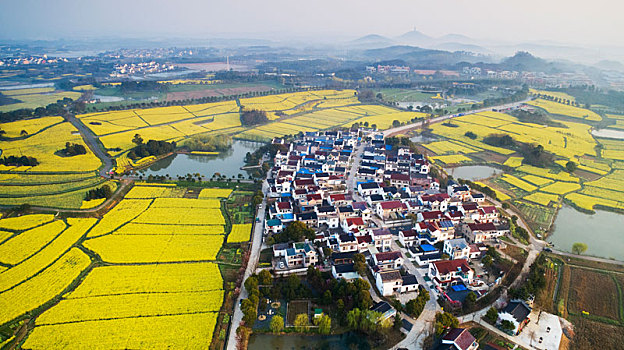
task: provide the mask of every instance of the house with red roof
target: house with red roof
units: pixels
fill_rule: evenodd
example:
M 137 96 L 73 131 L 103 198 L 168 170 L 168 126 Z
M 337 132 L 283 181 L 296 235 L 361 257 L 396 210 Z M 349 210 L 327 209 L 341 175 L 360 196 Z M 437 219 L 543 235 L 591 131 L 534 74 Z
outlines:
M 463 259 L 459 259 L 455 260 L 446 260 L 436 261 L 429 264 L 429 276 L 439 288 L 445 289 L 450 286 L 461 285 L 467 285 L 471 284 L 474 277 L 474 272 L 470 267 L 467 260 Z
M 381 270 L 397 270 L 403 265 L 404 261 L 403 257 L 399 251 L 392 251 L 388 252 L 384 252 L 378 253 L 373 255 L 373 261 L 376 266 Z
M 341 226 L 342 228 L 345 233 L 352 232 L 358 232 L 363 230 L 368 227 L 367 226 L 362 218 L 358 217 L 355 217 L 351 218 L 344 218 L 342 221 Z
M 460 328 L 453 328 L 441 339 L 442 348 L 447 349 L 447 347 L 442 347 L 445 345 L 450 345 L 451 349 L 460 350 L 478 350 L 479 345 L 474 336 L 470 333 L 468 329 Z
M 390 175 L 390 184 L 393 186 L 402 187 L 406 187 L 410 185 L 410 176 L 407 174 L 396 173 Z
M 399 241 L 402 245 L 406 247 L 415 246 L 419 244 L 419 237 L 418 232 L 412 229 L 408 229 L 410 230 L 403 230 L 399 231 Z
M 384 220 L 390 217 L 392 213 L 400 213 L 406 210 L 407 206 L 400 201 L 396 200 L 394 201 L 390 201 L 380 202 L 376 203 L 375 211 L 378 216 Z
M 491 222 L 471 222 L 465 222 L 460 225 L 460 230 L 461 232 L 469 243 L 482 243 L 491 239 L 502 236 L 506 232 L 503 230 L 499 230 L 495 224 Z

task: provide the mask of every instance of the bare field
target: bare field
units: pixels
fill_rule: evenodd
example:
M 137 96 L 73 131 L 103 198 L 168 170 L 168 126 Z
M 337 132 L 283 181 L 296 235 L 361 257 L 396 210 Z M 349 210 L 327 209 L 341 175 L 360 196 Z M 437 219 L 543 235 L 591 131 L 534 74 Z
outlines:
M 618 294 L 617 287 L 612 277 L 608 274 L 577 268 L 572 268 L 568 306 L 573 313 L 580 314 L 584 311 L 590 313 L 588 314 L 609 318 L 615 320 L 619 320 L 618 307 Z
M 571 319 L 574 325 L 574 337 L 571 344 L 570 349 L 584 350 L 589 349 L 613 350 L 622 349 L 622 344 L 624 344 L 624 328 L 590 320 L 584 317 L 576 316 Z

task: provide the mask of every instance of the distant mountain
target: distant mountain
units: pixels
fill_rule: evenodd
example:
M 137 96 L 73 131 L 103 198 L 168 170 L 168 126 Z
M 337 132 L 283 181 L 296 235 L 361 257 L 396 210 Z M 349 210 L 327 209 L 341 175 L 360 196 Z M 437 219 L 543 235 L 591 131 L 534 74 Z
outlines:
M 561 70 L 556 64 L 534 56 L 528 52 L 522 51 L 518 51 L 514 56 L 506 58 L 500 63 L 500 67 L 508 70 L 521 71 L 539 71 L 543 72 L 552 73 L 560 72 Z
M 365 60 L 388 61 L 397 60 L 402 61 L 411 66 L 418 67 L 430 66 L 431 67 L 443 68 L 452 66 L 460 62 L 468 62 L 472 63 L 480 61 L 488 61 L 487 57 L 479 56 L 462 51 L 452 52 L 440 50 L 425 49 L 418 47 L 403 45 L 398 45 L 382 48 L 365 50 L 361 54 Z
M 435 40 L 431 37 L 416 30 L 414 30 L 403 34 L 397 37 L 396 40 L 403 43 L 420 46 L 425 46 L 433 42 Z
M 624 66 L 621 62 L 609 60 L 601 60 L 595 64 L 595 67 L 606 70 L 609 70 L 624 71 Z
M 390 46 L 396 43 L 391 39 L 380 35 L 374 34 L 370 34 L 351 41 L 346 44 L 352 46 L 366 48 L 377 48 Z
M 439 42 L 451 42 L 465 44 L 475 44 L 476 40 L 473 39 L 464 35 L 458 34 L 448 34 L 443 36 L 436 39 Z
M 458 42 L 442 42 L 444 43 L 434 45 L 433 48 L 438 49 L 450 51 L 464 51 L 482 54 L 492 54 L 493 52 L 486 48 L 477 45 L 460 43 Z

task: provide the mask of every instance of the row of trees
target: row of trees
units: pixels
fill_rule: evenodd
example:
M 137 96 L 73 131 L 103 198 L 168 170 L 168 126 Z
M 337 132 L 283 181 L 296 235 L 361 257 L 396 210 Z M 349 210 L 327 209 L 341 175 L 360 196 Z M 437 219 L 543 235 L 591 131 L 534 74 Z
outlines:
M 68 108 L 78 113 L 84 111 L 85 105 L 83 102 L 79 102 L 67 97 L 57 101 L 57 102 L 49 104 L 44 107 L 38 107 L 34 109 L 29 108 L 19 109 L 12 111 L 4 112 L 0 112 L 0 123 L 4 123 L 19 120 L 37 117 L 52 116 L 63 115 Z
M 1 165 L 10 166 L 35 166 L 39 164 L 38 160 L 36 158 L 28 156 L 19 156 L 21 157 L 14 156 L 10 156 L 6 157 L 0 158 L 0 163 Z

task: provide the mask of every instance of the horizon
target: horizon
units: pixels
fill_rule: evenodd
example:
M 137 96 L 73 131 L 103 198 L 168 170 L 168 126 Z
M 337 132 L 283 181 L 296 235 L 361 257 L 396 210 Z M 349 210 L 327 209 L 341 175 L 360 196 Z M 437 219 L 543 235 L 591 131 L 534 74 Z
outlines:
M 415 29 L 428 36 L 436 38 L 451 34 L 463 35 L 481 43 L 504 44 L 539 43 L 600 47 L 623 47 L 624 43 L 619 36 L 618 15 L 624 9 L 624 5 L 603 0 L 590 6 L 585 3 L 572 6 L 567 2 L 542 3 L 534 0 L 520 4 L 505 4 L 492 0 L 480 0 L 469 4 L 458 0 L 447 0 L 445 5 L 396 0 L 383 6 L 388 11 L 370 11 L 371 6 L 380 6 L 371 0 L 334 2 L 319 0 L 302 13 L 297 5 L 283 0 L 273 0 L 259 4 L 246 0 L 235 3 L 210 4 L 194 0 L 182 0 L 175 3 L 141 0 L 130 3 L 114 0 L 103 3 L 83 3 L 76 0 L 59 0 L 52 4 L 39 0 L 21 1 L 7 1 L 0 4 L 0 40 L 31 41 L 39 40 L 52 41 L 65 39 L 92 40 L 107 38 L 118 40 L 164 40 L 179 39 L 196 40 L 237 38 L 242 39 L 270 40 L 276 42 L 309 41 L 314 44 L 347 41 L 374 34 L 393 39 Z M 514 21 L 510 22 L 506 13 L 514 13 Z M 396 11 L 394 7 L 401 7 L 405 11 Z M 615 11 L 602 11 L 610 7 Z

